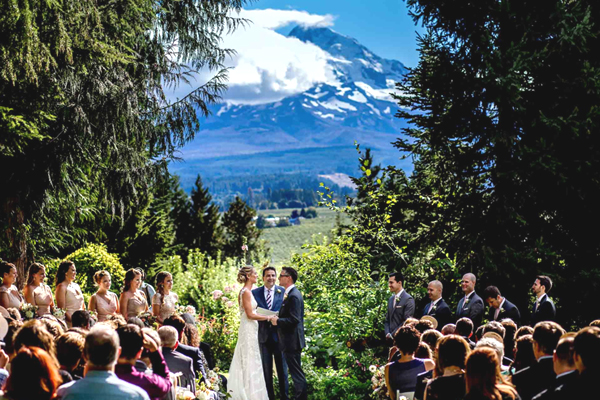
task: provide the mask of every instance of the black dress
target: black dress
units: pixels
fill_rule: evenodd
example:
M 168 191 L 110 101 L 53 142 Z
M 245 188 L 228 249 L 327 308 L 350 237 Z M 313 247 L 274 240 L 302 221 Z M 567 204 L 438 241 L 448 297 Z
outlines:
M 463 373 L 450 376 L 441 376 L 430 381 L 427 387 L 427 400 L 437 399 L 438 400 L 461 400 L 464 398 L 466 389 L 465 382 L 465 375 Z

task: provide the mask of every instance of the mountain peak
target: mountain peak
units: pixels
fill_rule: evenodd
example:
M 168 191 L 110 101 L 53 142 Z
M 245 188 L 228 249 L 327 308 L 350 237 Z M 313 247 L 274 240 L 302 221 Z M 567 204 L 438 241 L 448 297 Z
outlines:
M 318 27 L 296 26 L 287 36 L 294 37 L 304 42 L 309 42 L 314 44 L 334 56 L 346 56 L 350 55 L 354 56 L 363 54 L 363 50 L 370 52 L 355 39 L 345 35 L 340 34 L 327 27 Z

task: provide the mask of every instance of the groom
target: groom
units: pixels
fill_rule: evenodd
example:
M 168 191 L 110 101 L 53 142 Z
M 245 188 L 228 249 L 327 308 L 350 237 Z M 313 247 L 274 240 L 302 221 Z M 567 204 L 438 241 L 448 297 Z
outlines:
M 259 331 L 258 335 L 263 369 L 269 398 L 269 400 L 275 399 L 273 384 L 273 357 L 275 360 L 280 391 L 282 400 L 288 400 L 288 377 L 287 366 L 282 354 L 279 344 L 278 336 L 276 327 L 272 326 L 266 321 L 259 321 Z M 275 285 L 277 274 L 275 267 L 265 267 L 262 272 L 264 285 L 253 290 L 252 293 L 259 307 L 273 311 L 279 311 L 283 301 L 285 288 Z
M 279 342 L 294 384 L 295 400 L 307 400 L 307 382 L 301 364 L 301 354 L 302 350 L 305 346 L 304 329 L 304 302 L 301 294 L 295 286 L 298 277 L 298 273 L 294 268 L 288 267 L 283 267 L 279 277 L 279 284 L 285 288 L 285 292 L 282 305 L 278 317 L 271 318 L 271 323 L 278 328 Z

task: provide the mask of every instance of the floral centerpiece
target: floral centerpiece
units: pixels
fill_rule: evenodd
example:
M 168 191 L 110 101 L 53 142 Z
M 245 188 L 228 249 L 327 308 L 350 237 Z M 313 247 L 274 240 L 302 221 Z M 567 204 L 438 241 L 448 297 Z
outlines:
M 66 311 L 63 309 L 56 307 L 54 307 L 52 313 L 53 316 L 60 320 L 65 321 L 66 315 Z
M 379 367 L 375 365 L 372 365 L 368 368 L 372 375 L 371 380 L 373 392 L 372 397 L 376 399 L 389 399 L 387 387 L 385 383 L 385 366 Z
M 23 303 L 19 309 L 20 313 L 24 320 L 29 320 L 33 319 L 37 316 L 39 307 L 31 304 L 29 303 Z

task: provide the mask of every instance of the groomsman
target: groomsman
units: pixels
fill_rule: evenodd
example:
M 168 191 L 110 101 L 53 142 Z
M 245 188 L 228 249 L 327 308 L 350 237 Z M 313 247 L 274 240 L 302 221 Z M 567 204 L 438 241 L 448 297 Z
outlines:
M 456 312 L 456 320 L 466 317 L 472 320 L 475 329 L 481 325 L 485 308 L 483 300 L 475 293 L 474 289 L 476 281 L 476 276 L 471 273 L 467 273 L 462 277 L 461 284 L 461 288 L 465 296 L 459 301 Z
M 490 308 L 488 319 L 491 321 L 499 321 L 505 318 L 511 318 L 518 326 L 520 323 L 521 318 L 520 313 L 517 307 L 502 296 L 498 288 L 494 286 L 488 286 L 484 291 L 483 298 Z
M 550 278 L 546 276 L 538 276 L 535 281 L 532 287 L 532 291 L 536 296 L 536 300 L 532 308 L 531 326 L 532 326 L 541 321 L 554 321 L 556 316 L 556 309 L 554 304 L 547 294 L 552 287 L 552 282 Z
M 388 286 L 393 295 L 388 300 L 388 308 L 384 326 L 386 337 L 390 344 L 393 340 L 393 335 L 400 326 L 402 326 L 406 319 L 413 317 L 415 309 L 415 302 L 412 296 L 410 295 L 404 290 L 403 285 L 404 279 L 401 273 L 396 272 L 389 275 Z
M 427 288 L 428 296 L 431 301 L 430 303 L 426 305 L 423 311 L 423 316 L 428 315 L 434 318 L 438 321 L 438 327 L 440 330 L 447 324 L 452 322 L 452 313 L 449 307 L 442 297 L 443 285 L 439 280 L 434 280 L 429 283 Z
M 259 321 L 259 329 L 258 336 L 264 375 L 269 398 L 269 400 L 274 400 L 275 398 L 273 383 L 273 358 L 275 362 L 280 389 L 281 400 L 288 400 L 288 376 L 287 365 L 279 345 L 277 327 L 273 326 L 267 321 Z M 259 307 L 273 311 L 279 311 L 282 305 L 285 289 L 275 284 L 277 276 L 276 268 L 272 267 L 267 267 L 263 269 L 263 279 L 264 285 L 253 290 L 252 293 Z

